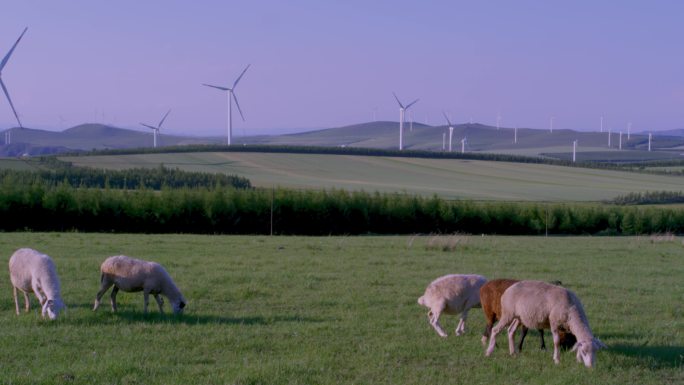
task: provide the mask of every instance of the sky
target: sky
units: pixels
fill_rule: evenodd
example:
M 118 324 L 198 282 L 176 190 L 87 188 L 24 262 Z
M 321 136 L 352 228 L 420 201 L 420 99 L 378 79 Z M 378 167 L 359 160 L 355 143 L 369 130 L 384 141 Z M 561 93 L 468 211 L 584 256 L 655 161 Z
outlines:
M 156 125 L 168 109 L 172 110 L 161 132 L 186 135 L 225 135 L 227 104 L 226 93 L 200 85 L 206 83 L 229 86 L 248 64 L 252 64 L 235 90 L 246 121 L 234 115 L 234 135 L 273 134 L 343 126 L 375 120 L 398 120 L 399 114 L 393 91 L 406 103 L 419 98 L 406 118 L 433 125 L 444 125 L 443 110 L 455 122 L 478 122 L 495 126 L 498 114 L 503 127 L 548 128 L 553 115 L 554 129 L 598 130 L 603 115 L 605 129 L 624 130 L 630 121 L 633 131 L 684 128 L 684 50 L 682 46 L 684 5 L 682 1 L 583 0 L 571 1 L 539 0 L 494 1 L 314 0 L 187 1 L 175 0 L 63 1 L 3 0 L 0 27 L 0 55 L 4 56 L 25 27 L 29 28 L 1 74 L 25 127 L 58 130 L 89 122 L 141 129 L 140 122 Z M 4 96 L 0 94 L 0 131 L 17 124 Z

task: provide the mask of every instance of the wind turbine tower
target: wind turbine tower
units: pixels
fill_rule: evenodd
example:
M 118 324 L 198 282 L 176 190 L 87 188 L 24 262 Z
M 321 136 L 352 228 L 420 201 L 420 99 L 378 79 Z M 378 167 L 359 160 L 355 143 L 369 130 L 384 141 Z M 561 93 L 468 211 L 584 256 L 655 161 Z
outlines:
M 622 136 L 623 132 L 621 130 L 619 133 L 619 150 L 623 149 L 622 148 Z
M 463 154 L 465 151 L 465 145 L 467 141 L 467 139 L 465 136 L 463 139 L 462 137 L 461 144 L 461 153 Z
M 452 142 L 453 132 L 454 128 L 447 115 L 443 111 L 443 114 L 448 124 L 449 132 L 448 151 L 451 152 L 452 152 Z
M 25 28 L 19 37 L 9 51 L 4 57 L 0 63 L 0 85 L 8 101 L 20 128 L 24 128 L 21 122 L 11 99 L 8 91 L 2 79 L 2 71 L 9 60 L 12 54 L 19 42 L 27 31 L 28 27 Z M 5 133 L 5 143 L 10 145 L 11 141 L 11 131 L 7 130 Z
M 395 93 L 393 91 L 393 94 L 396 100 L 399 105 L 400 118 L 399 123 L 399 150 L 403 150 L 403 127 L 405 112 L 407 110 L 420 99 L 417 99 L 405 106 L 403 105 Z
M 518 129 L 517 125 L 514 129 L 514 143 L 517 144 L 517 133 Z
M 627 140 L 630 140 L 630 135 L 632 123 L 630 122 L 629 121 L 627 128 Z
M 572 162 L 575 163 L 576 161 L 576 151 L 578 140 L 574 140 L 573 143 L 573 149 Z
M 653 134 L 649 133 L 648 138 L 648 150 L 650 153 L 651 149 L 652 135 Z
M 553 126 L 555 117 L 553 116 L 551 116 L 550 119 L 550 133 L 553 133 Z
M 608 146 L 610 149 L 611 145 L 611 128 L 609 125 L 608 130 Z
M 161 128 L 162 125 L 169 114 L 171 110 L 169 110 L 164 116 L 156 127 L 143 123 L 139 123 L 142 125 L 153 130 L 154 138 L 153 144 L 155 149 L 157 146 L 157 137 Z
M 228 92 L 228 118 L 227 137 L 226 144 L 231 146 L 232 142 L 232 101 L 234 101 L 237 108 L 243 121 L 245 120 L 243 114 L 239 105 L 237 97 L 235 93 L 235 88 L 251 64 L 249 64 L 242 72 L 234 82 L 231 88 L 219 86 L 207 84 L 202 83 L 205 86 Z

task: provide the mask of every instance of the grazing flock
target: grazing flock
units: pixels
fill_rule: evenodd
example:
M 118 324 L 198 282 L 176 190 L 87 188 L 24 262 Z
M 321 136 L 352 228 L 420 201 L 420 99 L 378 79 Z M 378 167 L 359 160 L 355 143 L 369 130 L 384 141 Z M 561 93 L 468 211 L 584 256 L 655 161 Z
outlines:
M 523 342 L 529 328 L 540 330 L 541 348 L 545 349 L 543 329 L 551 329 L 554 345 L 553 360 L 557 365 L 560 361 L 560 348 L 569 348 L 576 353 L 577 361 L 588 367 L 593 367 L 596 351 L 607 346 L 593 336 L 580 299 L 571 291 L 562 287 L 560 282 L 522 281 L 507 279 L 488 280 L 480 275 L 451 274 L 437 278 L 426 287 L 424 295 L 417 299 L 419 304 L 428 308 L 429 323 L 441 337 L 448 337 L 439 322 L 441 313 L 456 315 L 460 314 L 460 319 L 454 333 L 458 336 L 463 334 L 468 313 L 471 308 L 483 308 L 486 324 L 481 343 L 486 346 L 485 356 L 490 356 L 494 349 L 497 335 L 507 326 L 509 350 L 511 356 L 522 349 Z M 160 295 L 165 296 L 171 304 L 174 314 L 182 314 L 187 302 L 168 273 L 160 264 L 123 256 L 111 256 L 101 264 L 100 289 L 97 293 L 93 310 L 97 310 L 103 295 L 111 286 L 111 311 L 117 311 L 116 297 L 119 290 L 126 292 L 143 292 L 144 302 L 144 312 L 148 313 L 149 295 L 154 297 L 162 314 L 163 300 Z M 28 293 L 33 291 L 42 308 L 42 316 L 54 320 L 66 307 L 61 297 L 59 280 L 54 263 L 50 257 L 30 248 L 23 248 L 14 252 L 9 261 L 9 268 L 17 316 L 20 312 L 17 290 L 22 291 L 25 303 L 25 312 L 29 311 L 30 303 Z M 514 335 L 519 326 L 522 330 L 520 342 L 515 346 Z
M 522 343 L 529 327 L 540 330 L 542 348 L 545 348 L 543 337 L 543 329 L 550 329 L 553 337 L 554 347 L 553 359 L 556 364 L 560 363 L 560 348 L 572 346 L 571 350 L 576 353 L 577 361 L 589 368 L 593 367 L 596 351 L 607 346 L 593 336 L 583 307 L 578 297 L 571 291 L 560 286 L 560 282 L 547 283 L 540 281 L 520 281 L 501 279 L 489 281 L 483 276 L 451 274 L 438 278 L 428 285 L 423 296 L 418 299 L 418 303 L 429 308 L 428 315 L 429 322 L 441 337 L 447 336 L 439 323 L 439 314 L 462 314 L 455 332 L 457 336 L 463 334 L 468 311 L 474 307 L 483 307 L 487 324 L 482 337 L 482 343 L 487 346 L 485 355 L 490 356 L 495 347 L 496 337 L 504 328 L 508 327 L 508 335 L 509 351 L 511 355 L 522 349 Z M 520 343 L 516 348 L 514 338 L 515 330 L 522 325 L 522 335 Z M 493 322 L 499 319 L 497 325 L 492 329 Z

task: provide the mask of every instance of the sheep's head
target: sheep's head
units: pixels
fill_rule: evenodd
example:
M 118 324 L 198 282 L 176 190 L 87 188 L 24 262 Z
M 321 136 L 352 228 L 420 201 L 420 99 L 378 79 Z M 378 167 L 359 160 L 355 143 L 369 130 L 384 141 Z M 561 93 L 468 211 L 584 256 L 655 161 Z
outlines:
M 181 299 L 181 300 L 172 304 L 174 314 L 181 314 L 186 306 L 186 303 L 184 299 Z
M 61 299 L 48 299 L 44 304 L 42 308 L 42 316 L 45 317 L 46 315 L 52 320 L 56 319 L 59 313 L 65 306 Z
M 608 347 L 595 337 L 590 341 L 578 341 L 572 349 L 572 351 L 576 351 L 577 356 L 577 361 L 584 364 L 588 368 L 592 368 L 595 360 L 595 354 L 599 349 Z

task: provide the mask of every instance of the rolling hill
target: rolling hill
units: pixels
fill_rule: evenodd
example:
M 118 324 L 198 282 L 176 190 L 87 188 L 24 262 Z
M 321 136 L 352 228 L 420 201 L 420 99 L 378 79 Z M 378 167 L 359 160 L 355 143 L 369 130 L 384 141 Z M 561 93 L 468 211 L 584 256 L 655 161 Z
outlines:
M 578 140 L 578 160 L 635 161 L 667 159 L 681 159 L 684 151 L 684 136 L 655 134 L 652 143 L 654 151 L 648 152 L 648 134 L 632 134 L 629 141 L 623 134 L 622 151 L 618 150 L 620 134 L 612 133 L 611 148 L 608 147 L 608 133 L 574 131 L 565 129 L 552 131 L 527 128 L 517 128 L 517 144 L 514 140 L 514 128 L 498 128 L 482 124 L 455 124 L 452 141 L 452 151 L 461 151 L 461 140 L 465 138 L 465 151 L 498 153 L 570 159 L 573 141 Z M 0 146 L 0 156 L 34 155 L 103 149 L 151 147 L 152 133 L 127 129 L 98 124 L 84 124 L 59 132 L 15 128 L 11 129 L 13 144 Z M 237 145 L 256 144 L 395 149 L 398 145 L 398 122 L 379 121 L 285 135 L 233 137 Z M 405 148 L 411 150 L 443 151 L 443 143 L 448 148 L 448 128 L 444 126 L 431 126 L 415 122 L 411 130 L 411 124 L 406 124 L 404 135 Z M 160 140 L 161 146 L 196 144 L 218 144 L 222 142 L 222 137 L 186 137 L 161 134 Z

